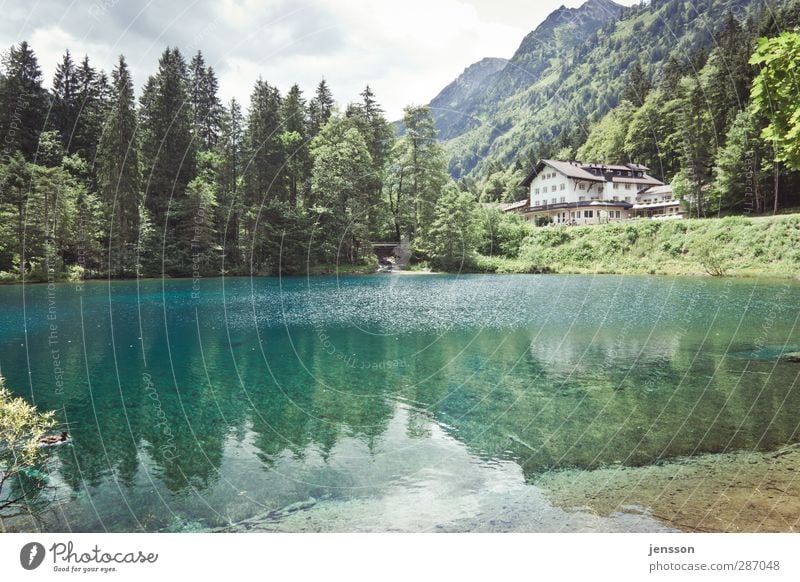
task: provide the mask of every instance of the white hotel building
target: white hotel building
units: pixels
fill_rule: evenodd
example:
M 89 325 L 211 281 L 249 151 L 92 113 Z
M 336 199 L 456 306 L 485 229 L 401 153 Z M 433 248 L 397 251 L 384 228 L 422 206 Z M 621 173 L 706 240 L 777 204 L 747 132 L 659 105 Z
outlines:
M 529 189 L 530 194 L 524 207 L 519 203 L 507 207 L 508 211 L 521 211 L 529 220 L 539 223 L 572 224 L 597 224 L 637 217 L 666 218 L 681 218 L 680 202 L 674 199 L 670 188 L 662 182 L 647 174 L 648 168 L 637 164 L 611 165 L 549 160 L 541 160 L 522 184 Z

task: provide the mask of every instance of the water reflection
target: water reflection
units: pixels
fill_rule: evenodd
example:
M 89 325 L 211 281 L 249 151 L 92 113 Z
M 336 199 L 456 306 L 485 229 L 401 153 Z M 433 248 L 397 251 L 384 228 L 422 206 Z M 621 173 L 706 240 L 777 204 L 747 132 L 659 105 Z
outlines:
M 47 528 L 122 531 L 222 527 L 311 499 L 358 513 L 349 517 L 366 529 L 379 500 L 395 500 L 394 521 L 412 529 L 450 520 L 468 520 L 493 503 L 480 495 L 489 490 L 498 499 L 553 469 L 650 464 L 669 457 L 746 449 L 770 449 L 798 439 L 797 365 L 768 359 L 751 360 L 740 357 L 765 334 L 759 324 L 774 304 L 753 302 L 754 291 L 769 293 L 770 287 L 743 281 L 717 289 L 716 282 L 643 278 L 528 277 L 446 278 L 249 281 L 205 281 L 199 298 L 191 296 L 191 282 L 153 282 L 86 285 L 80 294 L 67 285 L 58 287 L 57 345 L 65 377 L 63 392 L 55 384 L 45 287 L 26 287 L 27 320 L 22 315 L 18 288 L 0 289 L 2 370 L 9 383 L 42 407 L 59 409 L 72 428 L 75 445 L 58 449 L 58 478 L 71 493 L 47 523 Z M 799 343 L 789 318 L 774 322 L 766 337 L 773 344 Z M 411 508 L 427 508 L 433 517 L 415 524 L 400 517 Z M 795 285 L 782 295 L 787 310 L 796 309 L 800 292 Z

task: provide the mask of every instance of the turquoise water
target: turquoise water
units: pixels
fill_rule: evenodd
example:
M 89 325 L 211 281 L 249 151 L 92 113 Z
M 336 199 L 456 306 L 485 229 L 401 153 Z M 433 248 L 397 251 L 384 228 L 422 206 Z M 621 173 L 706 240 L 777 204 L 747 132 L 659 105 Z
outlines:
M 39 522 L 6 521 L 6 529 L 43 529 L 55 531 L 174 531 L 222 528 L 264 522 L 295 529 L 374 530 L 481 529 L 504 508 L 512 521 L 528 514 L 522 529 L 657 529 L 657 524 L 620 517 L 606 522 L 549 507 L 537 488 L 537 478 L 551 471 L 621 465 L 642 466 L 678 457 L 743 450 L 770 450 L 800 440 L 800 365 L 780 360 L 783 352 L 800 351 L 800 285 L 781 282 L 616 276 L 377 276 L 338 278 L 180 280 L 0 287 L 0 366 L 10 388 L 45 409 L 55 409 L 71 431 L 74 443 L 53 450 L 53 502 Z M 497 528 L 519 529 L 520 523 L 502 523 Z

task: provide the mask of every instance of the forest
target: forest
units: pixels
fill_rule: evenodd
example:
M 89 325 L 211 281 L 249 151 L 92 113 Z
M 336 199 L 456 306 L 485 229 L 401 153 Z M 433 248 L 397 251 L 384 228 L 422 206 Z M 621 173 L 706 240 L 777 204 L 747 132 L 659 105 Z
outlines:
M 137 100 L 134 82 L 122 55 L 109 78 L 85 57 L 77 63 L 67 51 L 56 69 L 51 90 L 45 89 L 37 57 L 28 42 L 22 42 L 5 52 L 0 80 L 0 139 L 3 149 L 0 171 L 0 279 L 35 281 L 108 277 L 296 274 L 318 265 L 355 265 L 374 262 L 369 241 L 413 239 L 418 248 L 436 248 L 443 235 L 436 235 L 437 202 L 455 192 L 428 108 L 406 107 L 404 121 L 407 132 L 398 140 L 369 86 L 361 94 L 362 100 L 339 110 L 327 83 L 323 78 L 309 100 L 295 84 L 285 95 L 262 79 L 255 83 L 246 112 L 239 102 L 220 103 L 216 74 L 198 51 L 188 62 L 177 48 L 166 48 Z
M 154 72 L 138 92 L 123 55 L 109 77 L 86 57 L 77 61 L 66 51 L 47 89 L 34 49 L 24 40 L 3 53 L 0 81 L 0 282 L 106 278 L 302 274 L 332 268 L 370 270 L 375 261 L 370 242 L 408 240 L 419 263 L 446 270 L 475 268 L 481 256 L 516 258 L 525 241 L 534 245 L 533 231 L 519 216 L 505 214 L 492 204 L 526 197 L 518 185 L 538 158 L 580 159 L 584 161 L 635 160 L 672 185 L 697 217 L 775 212 L 794 205 L 800 169 L 800 112 L 795 71 L 800 58 L 800 2 L 793 0 L 778 5 L 764 4 L 762 12 L 729 10 L 717 21 L 705 23 L 714 30 L 712 43 L 680 56 L 672 54 L 659 69 L 645 59 L 630 61 L 615 105 L 588 126 L 578 125 L 514 151 L 508 163 L 493 158 L 456 182 L 453 157 L 438 139 L 434 116 L 428 106 L 407 106 L 399 136 L 368 85 L 359 100 L 340 108 L 323 78 L 309 97 L 295 84 L 285 94 L 261 78 L 256 81 L 246 107 L 235 100 L 222 104 L 216 73 L 199 51 L 187 60 L 177 47 L 165 49 Z M 668 27 L 687 18 L 672 0 L 660 0 L 627 9 L 605 34 L 606 44 L 617 28 L 643 30 L 643 18 Z M 594 59 L 584 46 L 564 59 Z M 722 8 L 721 0 L 708 0 L 708 10 Z M 573 90 L 572 96 L 592 93 L 587 87 Z

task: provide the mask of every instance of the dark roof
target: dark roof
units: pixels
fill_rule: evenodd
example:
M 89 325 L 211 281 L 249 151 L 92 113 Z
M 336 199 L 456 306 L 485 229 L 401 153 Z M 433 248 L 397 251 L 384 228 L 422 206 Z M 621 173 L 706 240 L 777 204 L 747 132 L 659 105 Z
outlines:
M 510 203 L 501 205 L 501 210 L 505 212 L 518 209 L 527 207 L 530 201 L 529 198 L 528 198 L 512 203 Z
M 660 186 L 664 183 L 650 176 L 646 175 L 644 177 L 636 178 L 632 177 L 618 176 L 613 176 L 613 182 L 622 183 L 638 184 L 645 186 Z
M 589 181 L 604 182 L 604 178 L 599 176 L 594 175 L 584 169 L 581 165 L 576 162 L 569 162 L 554 160 L 540 160 L 534 169 L 521 184 L 524 187 L 529 187 L 535 177 L 547 166 L 552 168 L 571 178 Z
M 638 171 L 645 172 L 650 168 L 637 164 L 616 165 L 598 164 L 586 164 L 579 162 L 574 162 L 543 159 L 538 162 L 530 174 L 521 182 L 521 186 L 528 188 L 536 177 L 543 171 L 545 167 L 549 167 L 571 178 L 581 180 L 596 182 L 606 182 L 605 171 Z M 659 185 L 663 183 L 651 176 L 646 174 L 639 178 L 634 177 L 614 176 L 612 180 L 620 182 L 638 183 L 645 185 Z M 588 170 L 601 170 L 600 175 L 593 174 Z

